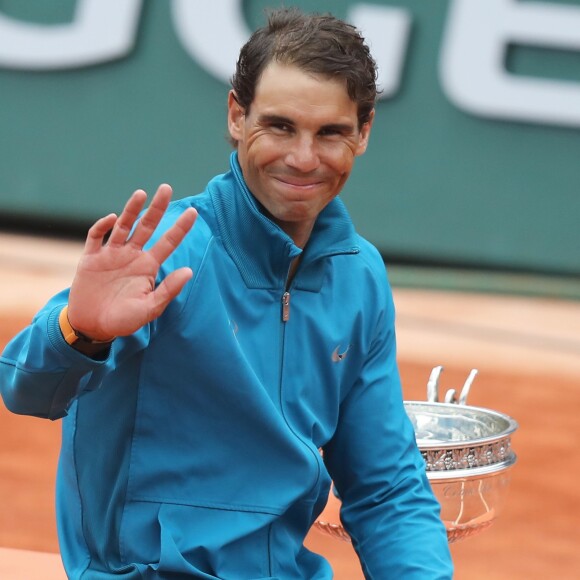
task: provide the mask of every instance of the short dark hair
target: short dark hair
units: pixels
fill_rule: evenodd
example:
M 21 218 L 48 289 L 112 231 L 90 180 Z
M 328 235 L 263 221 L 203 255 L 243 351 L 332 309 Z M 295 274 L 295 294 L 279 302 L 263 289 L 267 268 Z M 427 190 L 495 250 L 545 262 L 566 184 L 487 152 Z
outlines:
M 377 98 L 377 66 L 361 33 L 353 26 L 329 14 L 306 14 L 295 8 L 285 8 L 269 12 L 267 24 L 255 31 L 241 50 L 231 82 L 238 103 L 248 112 L 254 99 L 257 84 L 265 68 L 272 61 L 294 65 L 307 72 L 325 75 L 332 78 L 344 79 L 349 97 L 356 103 L 359 128 L 369 120 Z

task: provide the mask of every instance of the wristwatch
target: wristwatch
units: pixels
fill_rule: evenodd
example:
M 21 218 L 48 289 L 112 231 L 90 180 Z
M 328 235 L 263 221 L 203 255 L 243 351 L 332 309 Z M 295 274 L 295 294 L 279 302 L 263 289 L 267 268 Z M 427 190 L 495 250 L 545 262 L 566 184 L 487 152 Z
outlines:
M 102 351 L 113 342 L 114 338 L 106 340 L 98 340 L 90 338 L 72 327 L 68 319 L 68 305 L 64 306 L 59 315 L 59 324 L 64 340 L 70 345 L 84 353 L 92 355 Z

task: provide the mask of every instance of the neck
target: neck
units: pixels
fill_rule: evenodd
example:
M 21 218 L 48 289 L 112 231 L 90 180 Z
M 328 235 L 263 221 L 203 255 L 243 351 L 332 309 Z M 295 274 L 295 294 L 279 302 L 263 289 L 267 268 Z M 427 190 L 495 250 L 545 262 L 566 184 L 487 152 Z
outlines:
M 310 223 L 298 222 L 284 222 L 277 220 L 273 220 L 293 241 L 296 246 L 302 249 L 304 249 L 311 235 L 314 226 L 314 222 Z
M 287 289 L 289 287 L 298 269 L 299 263 L 300 265 L 301 255 L 293 259 L 291 263 L 289 271 L 287 280 L 286 285 Z

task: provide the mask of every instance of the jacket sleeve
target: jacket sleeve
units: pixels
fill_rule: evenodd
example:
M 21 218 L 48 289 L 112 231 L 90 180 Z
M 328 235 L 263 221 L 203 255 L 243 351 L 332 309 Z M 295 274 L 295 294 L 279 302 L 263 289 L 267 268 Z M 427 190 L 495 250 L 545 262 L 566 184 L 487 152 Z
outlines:
M 131 345 L 124 339 L 117 339 L 102 359 L 96 359 L 86 356 L 67 344 L 62 335 L 58 321 L 61 310 L 67 304 L 68 289 L 52 298 L 43 309 L 38 312 L 31 324 L 14 337 L 7 345 L 0 358 L 0 392 L 5 405 L 11 412 L 55 420 L 63 417 L 74 400 L 83 393 L 98 388 L 104 378 L 115 365 L 116 360 L 121 356 L 126 355 L 129 347 L 134 349 L 147 340 L 148 328 L 141 329 L 130 341 Z
M 325 461 L 342 502 L 341 519 L 350 536 L 361 563 L 366 578 L 403 578 L 407 580 L 440 580 L 452 578 L 453 568 L 445 529 L 440 517 L 440 507 L 432 491 L 426 474 L 424 461 L 417 447 L 413 427 L 405 412 L 395 350 L 394 310 L 390 293 L 387 287 L 387 304 L 380 317 L 377 331 L 357 382 L 343 402 L 337 431 L 324 450 Z
M 68 289 L 54 296 L 34 318 L 31 324 L 12 339 L 0 356 L 0 393 L 7 408 L 15 413 L 35 416 L 54 420 L 64 416 L 75 399 L 85 393 L 99 388 L 107 376 L 133 354 L 147 347 L 151 336 L 158 324 L 157 320 L 143 327 L 130 336 L 116 339 L 101 359 L 92 358 L 81 353 L 65 342 L 58 321 L 59 314 L 68 301 Z M 184 202 L 173 202 L 145 249 L 152 246 L 183 210 Z M 164 262 L 158 274 L 158 280 L 162 279 L 171 271 L 183 265 L 198 265 L 186 251 L 180 254 L 179 263 L 175 263 L 175 253 Z M 165 312 L 174 311 L 177 317 L 184 302 L 177 296 Z M 203 254 L 205 246 L 202 240 L 199 256 Z M 171 320 L 171 315 L 163 317 Z M 197 244 L 191 243 L 195 249 Z

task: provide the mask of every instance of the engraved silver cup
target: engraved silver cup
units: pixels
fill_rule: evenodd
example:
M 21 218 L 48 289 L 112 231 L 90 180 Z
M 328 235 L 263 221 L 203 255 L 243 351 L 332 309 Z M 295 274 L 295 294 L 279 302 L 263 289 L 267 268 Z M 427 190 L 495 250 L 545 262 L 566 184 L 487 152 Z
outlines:
M 438 402 L 438 380 L 443 367 L 437 367 L 432 371 L 427 387 L 427 402 L 405 401 L 405 409 L 414 427 L 418 446 L 425 461 L 427 476 L 434 492 L 441 505 L 441 517 L 446 527 L 449 543 L 477 534 L 490 526 L 499 514 L 505 502 L 511 475 L 510 471 L 516 460 L 516 456 L 511 447 L 511 437 L 518 427 L 516 421 L 505 414 L 485 408 L 466 405 L 467 395 L 477 371 L 473 369 L 464 385 L 458 400 L 453 389 L 446 393 L 445 402 Z M 338 515 L 340 502 L 331 491 L 327 507 L 315 524 L 315 528 L 334 537 L 349 541 L 349 536 L 340 523 Z

